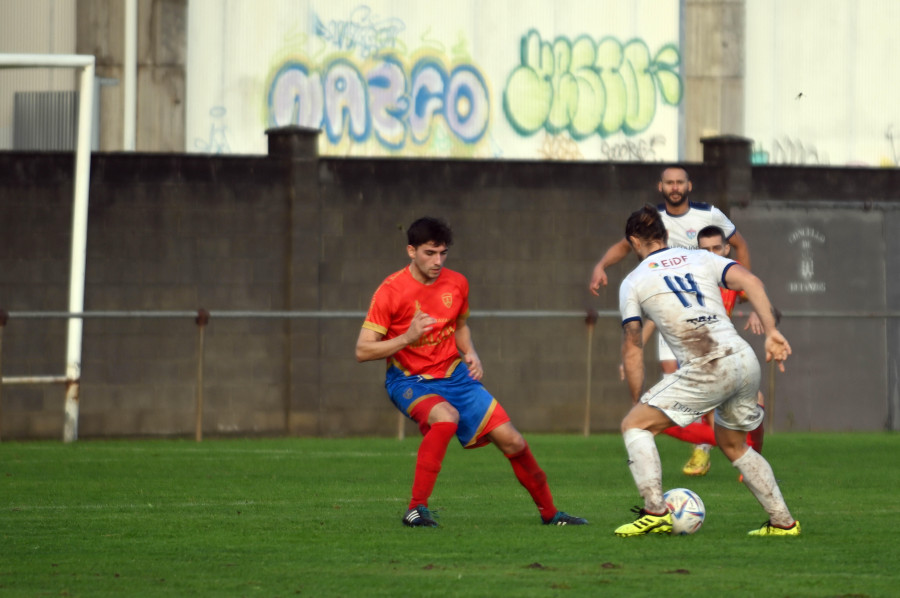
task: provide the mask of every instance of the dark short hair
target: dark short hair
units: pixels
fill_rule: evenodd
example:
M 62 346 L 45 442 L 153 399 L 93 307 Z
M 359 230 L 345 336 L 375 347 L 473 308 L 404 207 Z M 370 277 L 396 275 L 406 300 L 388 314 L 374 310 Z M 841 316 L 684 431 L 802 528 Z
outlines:
M 625 232 L 626 240 L 633 235 L 645 241 L 656 240 L 667 241 L 667 231 L 657 208 L 649 204 L 645 204 L 643 208 L 632 213 L 627 220 Z
M 718 226 L 714 225 L 708 225 L 700 230 L 697 235 L 698 240 L 704 238 L 709 238 L 717 236 L 721 236 L 723 242 L 727 242 L 727 238 L 722 228 Z
M 437 245 L 444 245 L 448 247 L 452 245 L 453 239 L 452 231 L 449 225 L 443 220 L 439 218 L 429 217 L 421 217 L 410 225 L 407 231 L 408 244 L 414 247 L 418 247 L 429 242 L 432 242 Z
M 666 164 L 659 172 L 660 180 L 662 182 L 663 174 L 666 170 L 673 169 L 679 169 L 685 172 L 686 178 L 690 182 L 690 176 L 687 170 L 684 165 L 678 163 Z

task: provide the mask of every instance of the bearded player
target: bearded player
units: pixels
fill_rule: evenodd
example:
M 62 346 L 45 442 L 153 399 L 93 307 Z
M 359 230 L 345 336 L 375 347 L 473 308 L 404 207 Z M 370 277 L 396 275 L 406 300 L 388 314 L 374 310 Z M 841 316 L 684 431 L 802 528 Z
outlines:
M 679 165 L 669 165 L 661 171 L 657 189 L 663 201 L 657 208 L 668 234 L 668 246 L 696 250 L 698 230 L 710 225 L 719 226 L 725 233 L 725 239 L 734 246 L 737 260 L 746 268 L 750 269 L 750 257 L 748 244 L 735 226 L 721 210 L 709 204 L 693 201 L 689 198 L 694 188 L 686 169 Z M 588 290 L 597 296 L 600 286 L 608 283 L 606 269 L 624 259 L 633 249 L 626 239 L 622 239 L 609 248 L 594 268 Z M 702 476 L 708 472 L 710 465 L 710 450 L 713 444 L 699 441 L 695 446 L 691 456 L 683 468 L 683 473 L 692 476 Z M 660 334 L 657 345 L 660 368 L 664 376 L 675 372 L 679 365 L 675 356 Z

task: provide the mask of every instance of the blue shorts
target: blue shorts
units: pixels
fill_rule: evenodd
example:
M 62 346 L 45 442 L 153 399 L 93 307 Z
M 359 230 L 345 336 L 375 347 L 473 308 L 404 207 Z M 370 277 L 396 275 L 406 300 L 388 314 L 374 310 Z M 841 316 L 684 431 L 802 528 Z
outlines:
M 499 404 L 480 382 L 469 377 L 468 370 L 463 364 L 459 364 L 448 378 L 426 378 L 419 376 L 406 376 L 396 367 L 390 366 L 387 371 L 385 387 L 391 400 L 398 409 L 412 419 L 412 412 L 417 404 L 428 399 L 439 397 L 447 402 L 459 412 L 459 421 L 456 435 L 460 443 L 465 447 L 474 446 L 480 437 L 489 430 L 484 430 Z

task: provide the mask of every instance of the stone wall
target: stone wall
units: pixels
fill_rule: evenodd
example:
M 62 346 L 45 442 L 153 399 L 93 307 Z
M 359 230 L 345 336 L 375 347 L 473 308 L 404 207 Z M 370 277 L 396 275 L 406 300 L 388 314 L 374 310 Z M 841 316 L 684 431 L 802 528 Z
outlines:
M 655 189 L 661 164 L 414 160 L 318 159 L 314 131 L 291 128 L 271 132 L 268 157 L 222 157 L 164 154 L 94 154 L 92 161 L 79 437 L 186 436 L 195 433 L 200 331 L 194 316 L 202 307 L 213 314 L 203 333 L 203 432 L 207 435 L 390 435 L 398 433 L 398 418 L 383 391 L 383 363 L 356 364 L 353 347 L 371 294 L 384 277 L 406 265 L 404 228 L 424 213 L 446 217 L 457 234 L 447 265 L 470 279 L 473 336 L 486 370 L 485 382 L 523 431 L 581 433 L 589 397 L 591 431 L 615 431 L 631 403 L 617 375 L 621 331 L 616 314 L 618 284 L 633 264 L 633 257 L 610 270 L 610 284 L 597 299 L 586 292 L 590 271 L 606 248 L 621 237 L 626 216 L 645 202 L 659 202 Z M 749 166 L 749 141 L 731 137 L 705 140 L 705 162 L 688 164 L 695 188 L 693 199 L 726 206 L 750 243 L 753 265 L 786 315 L 783 328 L 795 346 L 788 372 L 768 379 L 775 427 L 780 430 L 897 430 L 898 323 L 898 293 L 896 253 L 888 231 L 897 229 L 897 170 L 762 168 Z M 4 152 L 0 158 L 0 308 L 11 313 L 0 344 L 3 376 L 62 374 L 65 370 L 66 319 L 33 317 L 35 312 L 66 312 L 74 156 Z M 60 438 L 62 431 L 64 390 L 61 385 L 3 385 L 1 438 Z M 583 318 L 589 308 L 602 315 L 591 332 Z M 656 376 L 654 351 L 647 351 L 648 377 Z M 138 311 L 153 318 L 122 315 Z

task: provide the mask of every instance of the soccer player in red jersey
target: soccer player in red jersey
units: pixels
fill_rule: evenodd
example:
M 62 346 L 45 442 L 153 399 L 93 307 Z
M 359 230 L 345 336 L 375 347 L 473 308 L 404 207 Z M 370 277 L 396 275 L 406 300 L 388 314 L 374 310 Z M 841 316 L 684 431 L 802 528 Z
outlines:
M 502 406 L 482 385 L 483 366 L 474 346 L 469 325 L 468 281 L 463 275 L 443 267 L 452 241 L 452 229 L 441 219 L 426 217 L 415 221 L 407 231 L 409 265 L 386 278 L 375 292 L 357 341 L 356 357 L 359 362 L 385 359 L 387 363 L 386 389 L 391 400 L 398 409 L 418 424 L 423 436 L 417 455 L 411 498 L 402 522 L 409 527 L 438 527 L 428 505 L 450 441 L 454 435 L 465 448 L 475 448 L 493 442 L 508 459 L 518 480 L 530 494 L 539 511 L 543 523 L 547 525 L 585 525 L 586 519 L 569 515 L 555 507 L 544 471 L 540 468 L 523 436 L 516 430 Z

